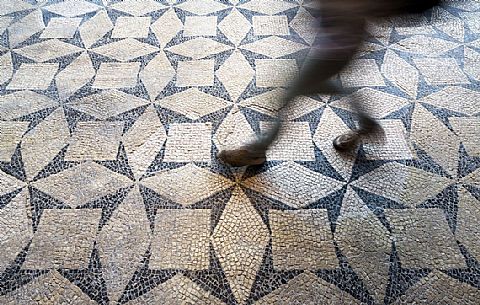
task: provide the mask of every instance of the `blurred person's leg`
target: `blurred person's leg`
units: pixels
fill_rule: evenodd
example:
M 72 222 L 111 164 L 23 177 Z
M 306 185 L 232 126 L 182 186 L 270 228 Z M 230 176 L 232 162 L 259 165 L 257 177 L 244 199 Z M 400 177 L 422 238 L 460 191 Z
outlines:
M 320 43 L 321 48 L 315 49 L 307 58 L 298 76 L 290 86 L 281 102 L 277 117 L 274 123 L 270 128 L 251 143 L 247 143 L 237 149 L 221 151 L 218 156 L 222 161 L 233 166 L 258 165 L 266 162 L 266 152 L 269 147 L 276 139 L 283 125 L 283 119 L 290 103 L 297 97 L 303 95 L 340 93 L 340 88 L 335 87 L 329 80 L 336 75 L 348 64 L 355 54 L 360 44 L 363 40 L 364 30 L 364 18 L 350 18 L 337 14 L 327 14 L 323 25 L 325 32 Z M 354 111 L 358 114 L 359 128 L 346 134 L 341 135 L 334 140 L 333 145 L 338 151 L 349 151 L 355 149 L 359 143 L 361 137 L 366 136 L 378 130 L 379 126 L 367 113 L 362 106 L 360 100 L 352 101 Z

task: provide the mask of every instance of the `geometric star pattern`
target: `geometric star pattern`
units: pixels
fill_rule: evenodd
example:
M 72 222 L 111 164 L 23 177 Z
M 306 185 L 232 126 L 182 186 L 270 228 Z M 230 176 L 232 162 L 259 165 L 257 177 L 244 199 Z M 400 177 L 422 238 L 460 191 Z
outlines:
M 272 148 L 264 165 L 234 169 L 216 160 L 217 151 L 248 140 L 270 124 L 278 110 L 285 88 L 311 49 L 316 47 L 316 0 L 44 0 L 2 0 L 0 7 L 0 304 L 409 304 L 413 303 L 477 305 L 480 298 L 480 109 L 480 4 L 475 0 L 447 1 L 427 15 L 368 22 L 369 36 L 354 60 L 336 79 L 347 89 L 342 94 L 301 96 L 289 107 L 285 132 Z M 386 131 L 386 143 L 367 141 L 354 154 L 340 155 L 331 147 L 333 137 L 356 126 L 350 100 L 360 98 Z

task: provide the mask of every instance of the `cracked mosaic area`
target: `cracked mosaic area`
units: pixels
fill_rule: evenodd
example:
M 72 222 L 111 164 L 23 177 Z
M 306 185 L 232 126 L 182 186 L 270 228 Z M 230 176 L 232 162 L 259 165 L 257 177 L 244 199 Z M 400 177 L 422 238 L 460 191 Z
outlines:
M 336 79 L 347 89 L 343 95 L 301 96 L 290 106 L 285 130 L 269 152 L 264 166 L 235 169 L 219 163 L 215 156 L 221 149 L 237 145 L 268 127 L 279 106 L 278 101 L 315 41 L 315 3 L 307 0 L 46 0 L 1 0 L 0 9 L 0 304 L 370 304 L 419 304 L 480 305 L 480 15 L 479 1 L 450 1 L 423 16 L 368 22 L 369 35 L 355 59 Z M 362 98 L 387 132 L 384 144 L 367 140 L 354 155 L 338 155 L 331 146 L 332 138 L 356 126 L 349 102 L 353 98 Z

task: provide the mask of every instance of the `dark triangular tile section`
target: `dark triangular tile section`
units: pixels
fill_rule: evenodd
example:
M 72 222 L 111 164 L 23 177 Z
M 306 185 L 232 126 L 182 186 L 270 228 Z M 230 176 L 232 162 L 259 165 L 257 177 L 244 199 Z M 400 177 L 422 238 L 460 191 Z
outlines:
M 407 208 L 402 204 L 392 200 L 376 194 L 363 190 L 363 189 L 352 186 L 352 188 L 362 200 L 368 207 L 377 217 L 382 224 L 390 231 L 391 231 L 390 225 L 384 213 L 384 209 L 403 209 Z
M 113 117 L 108 118 L 107 121 L 123 121 L 124 123 L 124 127 L 123 134 L 125 134 L 134 124 L 137 120 L 144 112 L 149 105 L 145 105 L 130 110 Z M 129 93 L 131 92 L 126 92 Z
M 11 200 L 19 194 L 22 190 L 22 188 L 21 188 L 14 191 L 4 194 L 0 196 L 0 209 L 4 208 L 5 206 L 9 204 Z
M 298 122 L 308 122 L 309 124 L 311 134 L 313 135 L 317 129 L 322 117 L 323 113 L 325 109 L 325 106 L 320 106 L 319 108 L 298 118 L 293 121 Z M 319 99 L 314 96 L 310 97 L 313 99 Z
M 401 163 L 407 166 L 410 166 L 445 177 L 452 178 L 450 174 L 449 174 L 439 165 L 424 151 L 420 148 L 414 143 L 412 143 L 414 149 L 417 155 L 417 158 L 400 162 Z
M 429 269 L 403 269 L 394 243 L 392 243 L 392 252 L 390 257 L 390 261 L 389 282 L 386 289 L 386 295 L 384 301 L 386 305 L 393 303 L 396 299 L 405 293 L 407 289 L 411 287 L 421 279 L 429 274 L 431 270 Z
M 467 283 L 479 289 L 480 289 L 480 263 L 470 254 L 465 246 L 459 244 L 459 248 L 461 252 L 464 256 L 466 261 L 467 267 L 466 269 L 454 269 L 443 271 L 448 275 L 462 282 Z
M 70 134 L 73 134 L 78 123 L 79 122 L 91 121 L 95 121 L 98 120 L 94 117 L 90 115 L 81 112 L 69 107 L 67 104 L 64 108 L 64 114 L 69 128 Z
M 256 277 L 251 289 L 251 293 L 248 300 L 247 300 L 246 304 L 252 304 L 263 297 L 267 295 L 284 284 L 303 272 L 300 270 L 282 271 L 278 271 L 274 269 L 273 261 L 272 248 L 271 240 L 270 240 L 265 250 L 262 263 L 260 268 L 257 273 Z
M 149 269 L 149 262 L 151 254 L 150 249 L 148 249 L 145 254 L 143 259 L 142 266 L 137 269 L 127 285 L 119 301 L 119 304 L 124 304 L 131 300 L 135 299 L 139 297 L 175 276 L 178 272 L 175 270 L 155 270 Z
M 61 275 L 77 286 L 86 294 L 93 300 L 102 305 L 109 303 L 106 284 L 102 276 L 102 268 L 97 249 L 95 246 L 90 256 L 89 264 L 87 269 L 62 269 L 58 270 Z
M 394 112 L 383 118 L 384 119 L 397 119 L 401 120 L 405 127 L 408 133 L 409 132 L 411 131 L 412 117 L 413 112 L 414 108 L 414 104 L 413 103 L 400 109 Z
M 211 233 L 213 234 L 214 229 L 220 220 L 220 218 L 226 205 L 229 201 L 232 195 L 233 187 L 229 188 L 216 194 L 206 199 L 194 204 L 188 207 L 191 209 L 211 209 Z
M 46 108 L 38 111 L 15 119 L 14 121 L 26 121 L 30 122 L 28 127 L 27 132 L 32 130 L 33 129 L 52 113 L 59 107 L 49 107 L 51 108 Z
M 315 273 L 317 276 L 330 283 L 336 286 L 340 289 L 347 292 L 355 298 L 366 304 L 373 305 L 374 301 L 372 297 L 368 291 L 361 278 L 355 273 L 353 269 L 348 262 L 346 258 L 338 247 L 334 241 L 336 254 L 339 260 L 339 267 L 333 270 L 329 269 L 323 270 L 317 270 Z
M 261 165 L 256 165 L 248 166 L 245 171 L 242 177 L 242 180 L 245 180 L 251 178 L 267 171 L 272 168 L 281 164 L 285 162 L 283 161 L 268 161 Z
M 332 107 L 331 108 L 336 115 L 340 117 L 345 124 L 351 129 L 353 130 L 356 129 L 355 117 L 354 114 L 346 110 L 340 108 Z
M 228 106 L 228 107 L 221 109 L 217 111 L 204 116 L 194 122 L 205 123 L 211 123 L 212 125 L 212 134 L 216 133 L 220 125 L 228 114 L 232 108 L 234 106 Z
M 449 121 L 449 117 L 464 117 L 467 115 L 460 113 L 459 113 L 449 110 L 443 108 L 439 108 L 427 103 L 419 103 L 438 119 L 448 128 L 453 132 L 454 132 L 454 130 Z
M 36 181 L 40 179 L 43 179 L 51 175 L 59 173 L 62 171 L 77 165 L 81 163 L 80 162 L 72 161 L 65 161 L 65 155 L 68 148 L 67 144 L 54 158 L 50 163 L 35 176 L 32 180 L 32 181 Z
M 349 182 L 352 182 L 356 180 L 362 176 L 382 166 L 391 161 L 387 160 L 367 160 L 365 152 L 361 146 L 358 150 L 357 158 L 356 159 L 352 169 L 352 174 Z
M 342 204 L 343 198 L 347 190 L 347 186 L 344 186 L 343 188 L 330 194 L 314 203 L 306 206 L 305 209 L 327 209 L 327 210 L 332 232 L 335 232 L 336 228 L 336 223 L 341 211 Z
M 252 129 L 257 135 L 261 135 L 262 133 L 261 129 L 260 128 L 260 122 L 264 122 L 269 121 L 267 122 L 272 122 L 276 119 L 270 116 L 249 108 L 240 106 L 239 108 L 244 115 L 250 125 Z
M 134 186 L 123 188 L 116 191 L 115 193 L 104 196 L 98 199 L 96 199 L 76 208 L 81 209 L 89 209 L 102 208 L 102 214 L 101 219 L 99 223 L 99 231 L 106 224 L 116 209 L 126 197 L 133 187 Z
M 209 292 L 216 297 L 228 304 L 237 304 L 236 300 L 231 289 L 228 281 L 224 273 L 220 263 L 216 256 L 212 245 L 210 245 L 210 264 L 209 269 L 201 271 L 183 271 L 182 273 L 189 278 L 203 289 Z
M 459 178 L 462 178 L 468 175 L 473 172 L 479 168 L 480 168 L 480 157 L 475 157 L 469 156 L 463 144 L 460 144 L 459 153 L 458 173 L 457 174 Z
M 472 196 L 473 196 L 478 200 L 480 201 L 480 188 L 471 185 L 465 184 L 461 185 L 468 190 Z
M 0 274 L 0 296 L 1 296 L 13 291 L 30 282 L 41 275 L 49 272 L 45 270 L 26 270 L 21 268 L 26 258 L 27 253 L 31 243 L 31 240 L 18 254 L 14 261 Z
M 171 167 L 168 163 L 162 162 L 165 154 L 166 142 L 165 140 L 160 150 L 157 154 L 155 158 L 152 162 L 147 169 L 145 174 L 143 178 L 142 176 L 140 179 L 141 180 L 146 177 L 151 176 L 160 171 L 171 168 Z
M 319 148 L 314 144 L 315 161 L 294 161 L 297 163 L 311 170 L 321 174 L 339 181 L 346 182 L 345 180 L 336 170 L 330 163 Z
M 168 133 L 168 128 L 170 124 L 175 123 L 191 123 L 194 121 L 181 114 L 173 111 L 162 107 L 155 104 L 154 106 L 156 110 L 162 124 L 164 125 Z
M 438 208 L 444 210 L 445 216 L 450 228 L 453 233 L 455 233 L 457 220 L 458 204 L 458 185 L 453 185 L 448 187 L 434 197 L 417 206 L 417 208 Z
M 32 212 L 32 223 L 33 231 L 36 232 L 41 217 L 45 209 L 70 209 L 70 207 L 62 202 L 43 192 L 31 186 L 29 186 L 30 203 Z
M 262 210 L 276 209 L 277 210 L 293 210 L 296 209 L 282 202 L 272 198 L 270 198 L 263 194 L 248 188 L 242 187 L 242 188 L 246 195 L 250 200 L 253 205 L 257 210 L 257 211 Z
M 165 198 L 158 194 L 154 191 L 141 185 L 140 184 L 139 189 L 142 196 L 146 211 L 147 217 L 150 222 L 150 227 L 153 233 L 154 228 L 155 218 L 158 208 L 169 209 L 182 209 L 182 206 L 171 201 Z
M 11 158 L 10 162 L 6 162 L 0 161 L 0 170 L 4 171 L 6 173 L 22 181 L 26 181 L 26 175 L 22 159 L 21 148 L 21 143 L 19 143 L 16 147 L 15 151 Z
M 132 170 L 128 163 L 128 158 L 123 143 L 120 143 L 120 145 L 118 151 L 116 160 L 112 161 L 95 161 L 99 164 L 102 165 L 115 172 L 123 175 L 127 177 L 133 181 L 135 181 L 135 178 Z

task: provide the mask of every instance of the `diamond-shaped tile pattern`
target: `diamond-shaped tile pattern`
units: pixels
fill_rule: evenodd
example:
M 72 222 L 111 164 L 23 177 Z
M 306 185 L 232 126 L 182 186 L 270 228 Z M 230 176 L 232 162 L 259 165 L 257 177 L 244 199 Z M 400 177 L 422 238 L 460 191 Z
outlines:
M 321 50 L 340 48 L 353 40 L 345 35 L 361 30 L 337 18 L 329 22 L 330 11 L 342 17 L 379 4 L 367 1 L 272 0 L 0 0 L 0 304 L 368 304 L 388 305 L 415 304 L 478 305 L 480 275 L 479 266 L 480 134 L 480 68 L 480 5 L 477 0 L 447 1 L 423 14 L 395 16 L 390 18 L 365 18 L 365 38 L 351 62 L 329 81 L 341 92 L 293 96 L 295 79 L 305 67 L 305 56 L 322 56 Z M 283 125 L 279 136 L 268 149 L 264 165 L 234 168 L 217 158 L 221 150 L 238 148 L 260 136 L 280 114 Z M 355 110 L 359 105 L 383 126 L 385 138 L 363 137 L 358 149 L 341 153 L 332 146 L 334 138 L 359 126 Z

